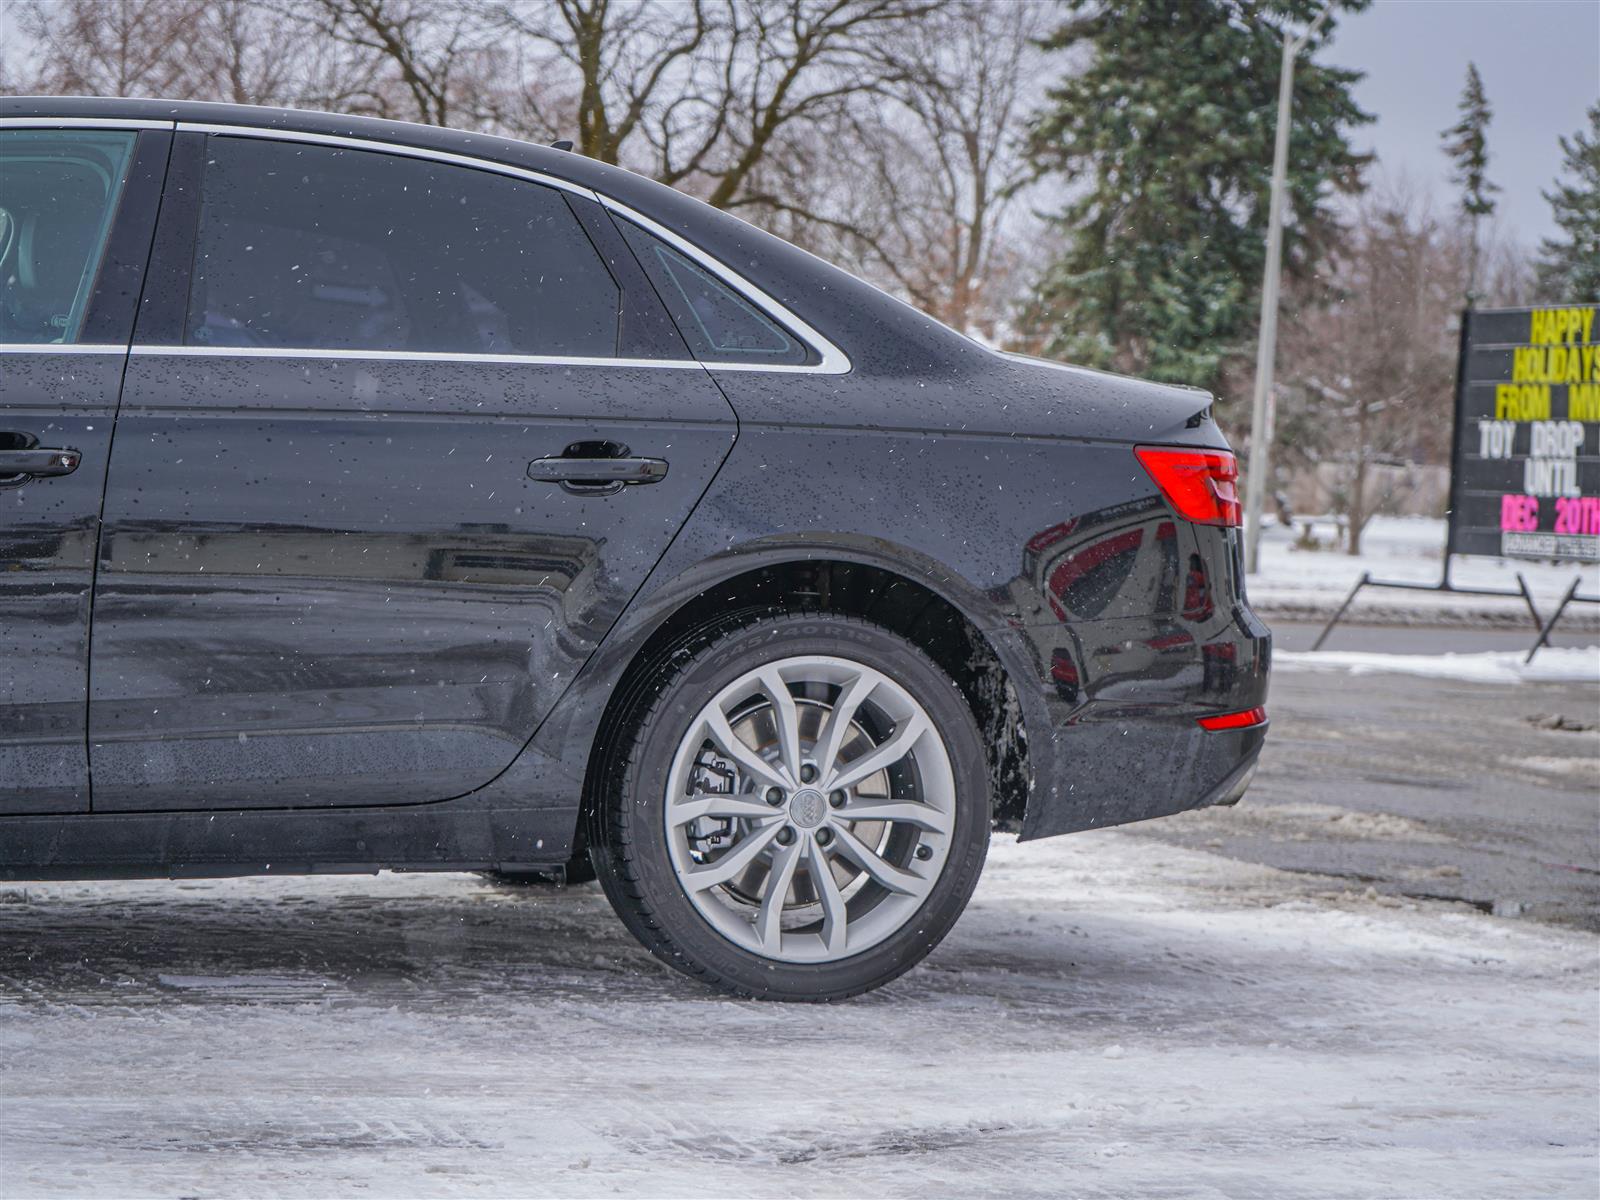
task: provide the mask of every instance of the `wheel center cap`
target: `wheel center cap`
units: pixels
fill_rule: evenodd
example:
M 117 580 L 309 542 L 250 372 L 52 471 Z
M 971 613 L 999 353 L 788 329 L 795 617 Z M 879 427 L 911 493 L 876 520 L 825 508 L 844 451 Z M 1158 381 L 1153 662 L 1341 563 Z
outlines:
M 806 829 L 811 829 L 821 824 L 826 813 L 826 801 L 821 792 L 815 789 L 805 788 L 796 792 L 789 804 L 789 815 L 794 824 Z

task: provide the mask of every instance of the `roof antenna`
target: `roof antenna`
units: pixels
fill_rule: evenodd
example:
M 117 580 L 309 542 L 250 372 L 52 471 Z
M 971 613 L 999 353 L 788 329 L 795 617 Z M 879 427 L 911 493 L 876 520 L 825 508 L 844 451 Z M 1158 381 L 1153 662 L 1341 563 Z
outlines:
M 548 144 L 553 148 L 559 151 L 564 151 L 569 152 L 573 150 L 575 144 L 569 139 L 559 139 Z

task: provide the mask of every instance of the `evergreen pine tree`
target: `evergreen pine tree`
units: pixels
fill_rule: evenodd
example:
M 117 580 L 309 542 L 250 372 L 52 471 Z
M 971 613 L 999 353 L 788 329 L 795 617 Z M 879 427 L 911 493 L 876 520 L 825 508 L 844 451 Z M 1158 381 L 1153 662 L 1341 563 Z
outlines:
M 1538 275 L 1541 299 L 1549 301 L 1584 302 L 1600 301 L 1600 103 L 1588 109 L 1589 130 L 1559 139 L 1571 183 L 1558 182 L 1554 191 L 1543 193 L 1554 209 L 1554 218 L 1564 237 L 1542 241 Z
M 1493 114 L 1484 92 L 1480 75 L 1474 63 L 1469 62 L 1463 92 L 1458 105 L 1459 121 L 1441 134 L 1444 139 L 1443 150 L 1455 166 L 1449 179 L 1463 188 L 1459 208 L 1470 224 L 1468 258 L 1467 299 L 1470 306 L 1476 295 L 1479 249 L 1479 231 L 1481 219 L 1492 214 L 1496 206 L 1493 194 L 1502 190 L 1487 178 L 1487 129 Z
M 1259 305 L 1282 44 L 1321 10 L 1322 0 L 1066 0 L 1070 16 L 1043 44 L 1070 57 L 1088 52 L 1088 62 L 1049 91 L 1047 106 L 1031 125 L 1029 149 L 1037 172 L 1062 176 L 1071 199 L 1051 220 L 1065 235 L 1065 250 L 1045 271 L 1022 317 L 1048 354 L 1156 378 L 1214 387 L 1222 366 L 1248 350 Z M 1350 96 L 1360 73 L 1316 64 L 1312 54 L 1333 32 L 1330 20 L 1297 61 L 1288 175 L 1285 262 L 1292 274 L 1307 271 L 1337 233 L 1330 193 L 1359 191 L 1366 157 L 1351 150 L 1346 130 L 1371 119 Z M 1344 9 L 1363 9 L 1368 0 L 1334 0 Z

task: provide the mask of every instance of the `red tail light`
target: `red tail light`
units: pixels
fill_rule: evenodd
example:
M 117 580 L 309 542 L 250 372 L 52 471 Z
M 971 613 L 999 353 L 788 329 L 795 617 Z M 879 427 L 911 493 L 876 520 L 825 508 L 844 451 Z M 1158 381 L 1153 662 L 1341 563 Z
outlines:
M 1217 731 L 1252 727 L 1266 723 L 1267 718 L 1266 711 L 1262 705 L 1248 710 L 1197 718 L 1198 724 L 1207 731 Z
M 1236 487 L 1238 472 L 1235 456 L 1227 451 L 1188 448 L 1143 446 L 1135 448 L 1135 454 L 1179 516 L 1193 523 L 1230 527 L 1242 526 L 1242 511 Z

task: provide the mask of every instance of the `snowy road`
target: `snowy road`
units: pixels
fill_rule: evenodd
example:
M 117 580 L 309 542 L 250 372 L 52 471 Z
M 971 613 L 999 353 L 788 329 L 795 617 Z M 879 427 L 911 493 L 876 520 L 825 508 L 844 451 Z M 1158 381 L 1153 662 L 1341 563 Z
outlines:
M 1288 874 L 1110 831 L 1021 846 L 1000 838 L 972 909 L 925 967 L 877 994 L 832 1008 L 726 1002 L 659 968 L 633 945 L 592 887 L 514 895 L 464 876 L 33 885 L 0 896 L 0 1192 L 7 1196 L 943 1195 L 1229 1197 L 1594 1196 L 1596 1173 L 1597 940 L 1587 933 L 1489 917 L 1463 906 L 1367 897 L 1324 877 Z

